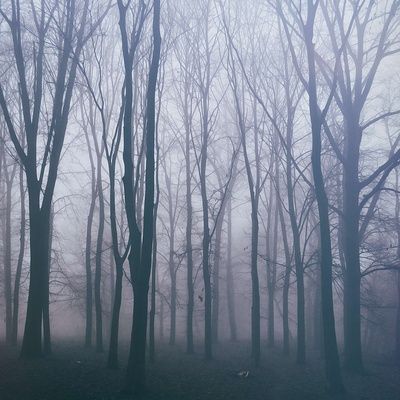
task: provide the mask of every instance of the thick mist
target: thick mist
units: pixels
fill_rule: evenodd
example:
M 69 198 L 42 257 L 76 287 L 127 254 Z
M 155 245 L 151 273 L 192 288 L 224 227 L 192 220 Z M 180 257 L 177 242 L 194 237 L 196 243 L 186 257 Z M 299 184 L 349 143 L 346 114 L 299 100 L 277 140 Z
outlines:
M 0 2 L 0 375 L 0 399 L 96 399 L 105 398 L 204 399 L 219 398 L 250 399 L 337 398 L 394 399 L 400 395 L 400 129 L 399 68 L 400 2 L 331 0 L 172 1 L 12 0 Z

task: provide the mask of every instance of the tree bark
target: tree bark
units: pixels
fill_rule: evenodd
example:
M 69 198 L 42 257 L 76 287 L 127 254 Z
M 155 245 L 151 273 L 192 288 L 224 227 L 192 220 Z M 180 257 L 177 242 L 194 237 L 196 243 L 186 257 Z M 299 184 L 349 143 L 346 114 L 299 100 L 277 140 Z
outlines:
M 235 310 L 235 294 L 233 273 L 232 256 L 232 191 L 231 191 L 227 200 L 227 249 L 226 272 L 227 303 L 228 310 L 228 314 L 230 333 L 230 341 L 237 341 L 237 330 Z
M 193 330 L 194 297 L 193 270 L 193 260 L 192 237 L 193 221 L 192 223 L 193 213 L 192 201 L 191 174 L 190 140 L 190 130 L 188 122 L 186 117 L 185 132 L 186 130 L 185 141 L 185 162 L 186 184 L 186 206 L 187 210 L 186 219 L 186 233 L 185 231 L 186 244 L 187 280 L 186 278 L 187 292 L 187 305 L 186 328 L 186 351 L 190 354 L 194 353 Z M 185 96 L 186 105 L 185 109 L 187 109 L 187 92 Z
M 120 311 L 122 300 L 122 290 L 123 268 L 122 264 L 120 259 L 119 261 L 115 266 L 116 271 L 115 282 L 115 292 L 113 304 L 110 335 L 109 352 L 108 351 L 107 367 L 111 369 L 116 369 L 119 367 L 118 352 L 118 345 L 119 323 Z
M 21 165 L 19 168 L 19 182 L 20 204 L 20 211 L 21 215 L 20 224 L 20 232 L 19 251 L 16 271 L 14 283 L 13 310 L 12 344 L 16 346 L 18 339 L 19 315 L 19 297 L 22 269 L 25 251 L 26 225 L 25 191 L 24 182 L 24 177 L 23 168 Z
M 278 201 L 277 207 L 278 207 L 283 243 L 284 247 L 285 259 L 285 267 L 283 287 L 282 296 L 282 317 L 283 339 L 283 353 L 288 356 L 290 352 L 290 341 L 289 318 L 289 299 L 290 281 L 292 269 L 292 262 L 288 241 L 286 226 L 282 206 L 281 201 Z
M 5 189 L 6 193 L 5 198 L 5 220 L 3 236 L 4 260 L 4 288 L 5 310 L 6 340 L 7 345 L 12 343 L 12 324 L 13 318 L 12 311 L 13 313 L 12 301 L 11 262 L 11 253 L 12 245 L 11 240 L 12 228 L 11 223 L 12 201 L 12 191 L 16 170 L 16 165 L 12 166 L 11 173 L 5 159 L 3 164 L 5 180 Z M 3 153 L 4 155 L 4 146 L 2 146 Z
M 42 355 L 42 317 L 44 297 L 48 283 L 46 281 L 48 266 L 49 238 L 50 224 L 50 212 L 46 210 L 40 210 L 38 205 L 39 195 L 38 186 L 28 182 L 29 201 L 30 241 L 30 276 L 29 289 L 25 327 L 21 351 L 21 356 L 26 358 L 39 357 Z
M 50 216 L 50 227 L 49 236 L 48 259 L 48 266 L 45 272 L 46 276 L 45 279 L 47 283 L 45 286 L 43 308 L 43 352 L 47 355 L 51 354 L 51 345 L 50 322 L 50 317 L 49 302 L 50 304 L 49 282 L 51 266 L 52 256 L 51 254 L 52 250 L 53 239 L 54 227 L 54 215 L 53 208 L 51 205 Z
M 145 363 L 148 299 L 149 280 L 151 271 L 152 252 L 153 240 L 154 208 L 154 179 L 155 159 L 154 155 L 155 139 L 155 105 L 156 89 L 159 65 L 161 44 L 160 25 L 160 0 L 154 0 L 153 7 L 153 51 L 149 74 L 147 93 L 145 136 L 146 142 L 146 170 L 143 229 L 143 239 L 141 245 L 140 269 L 133 270 L 134 274 L 134 308 L 133 313 L 131 341 L 126 380 L 126 387 L 133 388 L 134 393 L 142 393 L 145 387 Z
M 397 271 L 396 276 L 397 274 L 397 308 L 396 319 L 395 356 L 396 361 L 399 366 L 400 364 L 400 271 Z M 398 191 L 396 194 L 395 215 L 395 219 L 397 239 L 397 260 L 400 261 L 400 195 Z M 396 190 L 399 191 L 399 172 L 397 169 L 395 172 L 396 186 Z
M 216 344 L 218 341 L 218 335 L 219 313 L 219 285 L 220 273 L 221 251 L 221 246 L 222 228 L 224 219 L 225 209 L 225 203 L 222 207 L 221 212 L 216 223 L 215 238 L 214 263 L 212 274 L 213 278 L 212 309 L 212 332 L 213 340 Z
M 318 105 L 313 38 L 312 34 L 315 14 L 315 7 L 313 12 L 311 9 L 309 17 L 305 33 L 306 37 L 307 57 L 309 70 L 308 92 L 309 96 L 309 108 L 311 120 L 312 134 L 312 150 L 311 159 L 315 193 L 317 201 L 320 224 L 321 268 L 321 293 L 324 334 L 324 344 L 326 373 L 329 384 L 330 391 L 341 394 L 344 390 L 341 374 L 335 327 L 332 286 L 332 254 L 329 215 L 329 206 L 325 188 L 321 162 L 321 146 L 322 116 Z
M 344 362 L 345 368 L 352 372 L 362 372 L 363 368 L 361 342 L 361 324 L 360 291 L 361 278 L 360 267 L 360 248 L 359 225 L 360 220 L 359 201 L 359 183 L 358 172 L 361 131 L 357 124 L 352 123 L 352 117 L 348 116 L 345 120 L 345 129 L 346 133 L 345 137 L 343 154 L 346 161 L 343 170 L 343 246 L 345 262 L 344 285 Z

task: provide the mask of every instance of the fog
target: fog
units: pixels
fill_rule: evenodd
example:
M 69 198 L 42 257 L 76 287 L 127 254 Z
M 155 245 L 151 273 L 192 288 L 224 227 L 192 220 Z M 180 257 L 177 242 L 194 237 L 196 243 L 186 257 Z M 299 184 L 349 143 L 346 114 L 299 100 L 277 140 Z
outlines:
M 392 399 L 399 396 L 400 330 L 400 85 L 399 63 L 400 1 L 299 0 L 102 1 L 82 0 L 1 1 L 0 6 L 0 337 L 0 370 L 11 370 L 0 379 L 0 399 L 110 398 L 141 395 L 151 398 L 305 398 L 339 398 Z M 48 371 L 38 380 L 33 379 L 34 369 Z M 91 378 L 71 378 L 79 370 Z M 62 370 L 60 385 L 52 383 Z

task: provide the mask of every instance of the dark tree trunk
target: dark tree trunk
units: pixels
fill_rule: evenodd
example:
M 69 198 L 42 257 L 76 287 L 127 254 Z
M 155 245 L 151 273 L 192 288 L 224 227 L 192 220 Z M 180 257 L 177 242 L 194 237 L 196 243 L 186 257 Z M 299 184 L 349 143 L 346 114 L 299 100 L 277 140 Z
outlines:
M 102 311 L 101 288 L 102 262 L 103 245 L 104 225 L 104 201 L 101 177 L 101 167 L 99 164 L 98 169 L 98 178 L 97 183 L 99 202 L 99 223 L 96 248 L 95 261 L 94 293 L 95 299 L 96 332 L 96 351 L 100 353 L 104 351 L 103 344 L 103 318 Z
M 115 264 L 116 271 L 115 286 L 115 292 L 113 304 L 110 337 L 109 350 L 108 354 L 107 367 L 111 369 L 116 369 L 119 367 L 118 354 L 118 344 L 119 322 L 120 313 L 122 298 L 122 288 L 123 270 L 123 266 L 121 262 Z
M 172 265 L 170 264 L 170 268 L 171 286 L 170 291 L 171 289 L 170 302 L 170 333 L 169 342 L 170 346 L 175 344 L 176 334 L 176 310 L 177 296 L 177 292 L 176 275 L 175 266 L 174 262 L 170 259 L 170 263 L 172 262 Z
M 203 114 L 202 119 L 202 138 L 203 136 L 200 163 L 200 186 L 203 216 L 202 259 L 202 269 L 204 288 L 204 351 L 206 360 L 212 360 L 212 294 L 209 256 L 211 239 L 210 235 L 209 220 L 209 205 L 207 195 L 207 186 L 206 182 L 208 150 L 208 137 L 209 133 L 208 120 L 208 93 L 203 95 L 202 102 L 202 109 Z M 208 76 L 209 74 L 209 64 L 208 66 Z
M 191 178 L 192 180 L 190 151 L 191 139 L 191 133 L 189 123 L 189 119 L 186 115 L 185 122 L 185 164 L 186 186 L 186 206 L 187 210 L 186 219 L 186 233 L 185 231 L 186 244 L 187 280 L 186 278 L 187 292 L 187 305 L 186 328 L 186 349 L 187 353 L 192 354 L 194 351 L 193 334 L 193 323 L 194 301 L 193 267 L 192 233 L 193 217 Z M 185 86 L 185 110 L 188 110 L 188 94 Z
M 212 272 L 213 280 L 212 307 L 212 333 L 214 343 L 218 342 L 218 335 L 219 313 L 219 286 L 220 272 L 221 250 L 221 246 L 222 228 L 224 219 L 225 211 L 225 204 L 221 204 L 221 211 L 216 222 L 215 237 L 214 264 L 214 267 Z
M 26 150 L 17 135 L 14 123 L 0 84 L 0 104 L 12 142 L 26 173 L 29 202 L 30 246 L 30 278 L 26 321 L 20 357 L 38 357 L 42 355 L 42 316 L 47 307 L 44 303 L 48 297 L 48 260 L 51 207 L 65 135 L 80 54 L 86 39 L 85 35 L 86 19 L 90 1 L 85 0 L 80 8 L 81 13 L 78 17 L 75 7 L 71 7 L 68 13 L 59 21 L 54 21 L 59 33 L 60 44 L 57 61 L 56 76 L 50 79 L 46 78 L 44 64 L 47 43 L 45 39 L 47 32 L 53 21 L 52 16 L 48 19 L 43 3 L 37 10 L 40 17 L 36 22 L 37 42 L 32 45 L 36 49 L 32 70 L 27 74 L 25 66 L 24 52 L 21 36 L 20 2 L 14 2 L 12 15 L 7 20 L 12 36 L 12 54 L 16 64 L 19 95 L 23 118 L 23 125 L 27 146 Z M 55 78 L 52 93 L 54 97 L 48 114 L 52 115 L 48 140 L 45 149 L 51 149 L 48 154 L 45 150 L 44 157 L 38 157 L 37 144 L 39 126 L 48 125 L 39 123 L 43 113 L 42 106 L 44 94 L 43 87 Z
M 159 296 L 159 300 L 160 304 L 159 307 L 160 307 L 159 326 L 159 338 L 161 342 L 164 340 L 164 300 L 162 296 Z
M 127 371 L 127 379 L 129 379 L 128 385 L 132 388 L 135 393 L 140 393 L 144 391 L 145 385 L 145 363 L 146 341 L 147 319 L 148 295 L 148 286 L 146 287 L 143 282 L 137 282 L 138 284 L 135 290 L 134 301 L 133 321 L 132 326 L 131 341 L 128 364 Z
M 398 365 L 400 365 L 400 271 L 397 271 L 396 276 L 397 274 L 397 306 L 395 342 L 395 358 Z M 395 218 L 396 229 L 397 239 L 397 260 L 400 261 L 400 194 L 396 193 Z M 397 170 L 395 171 L 396 183 L 396 190 L 399 190 L 399 171 Z
M 155 327 L 156 305 L 156 290 L 157 278 L 156 280 L 157 274 L 157 248 L 156 225 L 156 215 L 157 211 L 155 210 L 154 232 L 153 253 L 152 265 L 151 278 L 151 296 L 150 294 L 151 300 L 150 312 L 149 325 L 149 359 L 152 364 L 155 360 Z
M 260 192 L 261 188 L 260 181 L 260 157 L 258 145 L 258 126 L 256 108 L 256 100 L 254 100 L 253 107 L 254 142 L 255 164 L 255 179 L 253 176 L 252 167 L 248 155 L 246 137 L 246 128 L 240 101 L 238 94 L 237 89 L 236 75 L 233 73 L 233 78 L 231 83 L 235 99 L 235 103 L 238 120 L 238 124 L 241 143 L 242 144 L 249 192 L 251 200 L 251 260 L 250 264 L 251 274 L 251 289 L 252 293 L 251 312 L 251 355 L 255 366 L 259 366 L 261 349 L 260 342 L 260 294 L 257 257 L 258 259 L 258 246 L 259 226 L 258 215 Z
M 359 180 L 358 175 L 359 153 L 361 134 L 358 124 L 351 124 L 352 117 L 346 119 L 346 131 L 344 149 L 344 156 L 346 161 L 343 168 L 343 246 L 345 262 L 344 287 L 344 362 L 345 368 L 352 372 L 358 373 L 363 371 L 361 340 L 361 325 L 360 292 L 361 277 L 360 270 L 360 250 L 359 227 L 360 216 L 359 205 Z
M 277 247 L 278 223 L 278 208 L 277 201 L 279 201 L 279 193 L 280 189 L 279 178 L 277 167 L 277 160 L 273 156 L 272 163 L 275 167 L 275 186 L 271 179 L 269 197 L 266 236 L 266 261 L 267 283 L 267 306 L 268 310 L 267 329 L 267 347 L 274 347 L 275 343 L 275 328 L 274 301 L 275 297 L 276 275 Z M 274 194 L 275 192 L 275 204 L 273 204 Z M 273 225 L 272 221 L 273 211 L 274 211 Z M 271 236 L 271 227 L 273 227 L 273 231 Z M 272 250 L 271 247 L 271 242 L 272 244 Z
M 203 268 L 204 294 L 204 320 L 204 348 L 205 356 L 206 360 L 211 360 L 212 358 L 212 294 L 210 273 L 209 258 L 209 251 L 210 239 L 208 223 L 208 211 L 205 210 L 203 205 L 203 212 L 207 215 L 203 217 L 203 225 L 202 258 Z M 202 195 L 203 198 L 207 195 Z
M 292 174 L 292 158 L 291 154 L 287 154 L 286 161 L 286 180 L 287 186 L 288 208 L 293 239 L 294 257 L 296 276 L 297 298 L 297 347 L 296 360 L 300 365 L 305 363 L 305 310 L 304 287 L 304 275 L 301 251 L 300 234 L 296 213 L 295 202 L 295 197 Z M 291 112 L 289 116 L 289 123 L 287 129 L 286 140 L 288 151 L 291 151 L 293 140 L 293 120 L 294 116 Z
M 397 307 L 396 324 L 395 355 L 396 361 L 399 366 L 400 364 L 400 272 L 397 272 Z
M 4 167 L 5 185 L 6 194 L 5 197 L 5 225 L 3 242 L 4 248 L 4 286 L 5 308 L 6 343 L 10 344 L 12 341 L 12 322 L 13 318 L 12 313 L 12 293 L 11 270 L 11 222 L 12 200 L 12 190 L 16 169 L 16 165 L 12 167 L 11 174 L 8 170 L 8 166 L 6 160 L 4 160 L 3 167 Z
M 23 263 L 25 251 L 25 242 L 26 218 L 25 197 L 24 176 L 23 172 L 23 168 L 21 165 L 19 171 L 20 207 L 21 216 L 20 225 L 20 238 L 19 251 L 16 271 L 14 283 L 13 310 L 12 344 L 16 346 L 18 339 L 19 313 L 19 297 L 20 285 L 22 270 Z
M 23 339 L 21 351 L 21 357 L 28 358 L 42 356 L 42 325 L 43 303 L 45 300 L 46 287 L 49 281 L 46 282 L 48 266 L 50 219 L 50 211 L 43 210 L 39 211 L 39 187 L 31 182 L 29 177 L 28 179 L 29 206 L 30 226 L 30 277 L 26 319 Z
M 159 178 L 159 162 L 160 156 L 159 156 L 158 133 L 157 129 L 156 144 L 156 151 L 157 155 L 156 168 L 156 199 L 154 207 L 153 234 L 153 249 L 152 260 L 151 283 L 151 305 L 150 310 L 149 333 L 149 358 L 152 363 L 155 361 L 155 321 L 156 309 L 157 269 L 157 218 L 159 202 L 160 193 Z
M 235 299 L 234 280 L 233 276 L 232 253 L 232 194 L 230 191 L 227 201 L 227 208 L 228 206 L 227 215 L 227 253 L 226 270 L 227 300 L 228 314 L 230 333 L 230 341 L 237 341 L 237 331 L 235 311 Z
M 283 243 L 284 247 L 285 259 L 285 267 L 283 287 L 282 296 L 282 317 L 283 339 L 283 353 L 288 356 L 290 352 L 290 341 L 289 318 L 289 294 L 291 273 L 292 269 L 292 265 L 291 254 L 290 255 L 288 240 L 286 226 L 282 206 L 281 201 L 278 201 L 277 207 L 278 207 Z
M 317 83 L 313 37 L 313 29 L 318 2 L 309 9 L 304 32 L 304 36 L 307 52 L 308 74 L 308 82 L 307 89 L 309 100 L 309 109 L 311 122 L 312 144 L 311 160 L 315 194 L 317 202 L 320 225 L 321 267 L 321 292 L 325 362 L 326 374 L 330 391 L 334 393 L 344 393 L 344 388 L 342 380 L 336 336 L 334 311 L 333 304 L 332 281 L 332 252 L 330 231 L 329 210 L 329 205 L 324 182 L 321 161 L 322 140 L 321 136 L 322 132 L 323 116 L 318 104 Z
M 259 229 L 258 224 L 258 206 L 252 204 L 252 210 L 251 215 L 252 223 L 251 246 L 251 271 L 252 293 L 251 320 L 252 353 L 252 357 L 255 365 L 258 366 L 260 361 L 260 305 L 259 282 L 257 265 L 258 249 L 258 233 Z
M 316 349 L 323 358 L 324 347 L 323 345 L 322 334 L 323 326 L 322 322 L 321 299 L 321 283 L 320 270 L 318 269 L 316 274 L 316 278 L 314 294 L 313 331 L 313 343 L 314 349 Z M 320 256 L 318 251 L 317 258 L 318 266 L 320 263 Z
M 140 263 L 132 263 L 133 259 L 129 260 L 132 265 L 132 269 L 134 280 L 134 304 L 130 350 L 126 378 L 126 388 L 133 388 L 134 393 L 142 393 L 145 387 L 145 360 L 148 305 L 148 293 L 152 262 L 152 257 L 154 217 L 154 203 L 155 137 L 155 106 L 156 90 L 160 56 L 161 41 L 160 28 L 160 0 L 154 0 L 153 11 L 153 51 L 149 74 L 147 94 L 145 136 L 146 142 L 146 169 L 143 230 L 143 239 L 141 245 Z M 138 250 L 133 247 L 133 251 Z
M 275 343 L 275 323 L 274 305 L 275 297 L 276 281 L 277 259 L 278 231 L 278 221 L 279 223 L 278 214 L 278 205 L 280 194 L 280 180 L 278 170 L 278 160 L 275 160 L 276 166 L 275 176 L 276 184 L 275 203 L 274 214 L 273 237 L 272 260 L 270 271 L 270 275 L 268 281 L 268 317 L 269 321 L 268 332 L 268 343 L 269 347 L 274 347 Z
M 95 166 L 92 153 L 88 132 L 85 130 L 85 136 L 87 144 L 91 168 L 91 194 L 89 210 L 87 220 L 85 250 L 85 272 L 86 286 L 85 309 L 86 314 L 85 327 L 85 347 L 89 348 L 92 346 L 93 328 L 93 292 L 92 269 L 92 231 L 95 207 L 97 194 L 96 183 Z
M 43 352 L 47 355 L 51 354 L 51 345 L 50 322 L 50 314 L 49 305 L 50 301 L 49 294 L 49 281 L 51 266 L 51 262 L 52 258 L 51 255 L 53 239 L 54 223 L 54 217 L 53 208 L 51 208 L 50 213 L 50 227 L 49 236 L 48 259 L 47 270 L 45 271 L 46 277 L 45 276 L 46 285 L 44 291 L 43 314 Z

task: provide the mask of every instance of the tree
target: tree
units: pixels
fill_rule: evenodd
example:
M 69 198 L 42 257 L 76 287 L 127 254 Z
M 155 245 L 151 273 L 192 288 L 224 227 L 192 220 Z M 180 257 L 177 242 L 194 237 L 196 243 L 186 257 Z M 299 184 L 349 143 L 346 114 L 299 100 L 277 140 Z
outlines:
M 123 132 L 124 144 L 123 153 L 124 169 L 124 178 L 123 176 L 125 202 L 131 246 L 128 258 L 133 288 L 134 302 L 131 341 L 125 387 L 127 391 L 142 392 L 145 385 L 145 364 L 148 294 L 152 255 L 154 218 L 154 211 L 155 125 L 155 117 L 157 80 L 160 57 L 161 40 L 160 29 L 160 0 L 153 0 L 153 52 L 148 77 L 148 82 L 146 98 L 145 135 L 146 146 L 145 153 L 146 157 L 143 235 L 139 231 L 135 215 L 134 203 L 132 151 L 132 68 L 134 55 L 146 17 L 146 7 L 144 3 L 140 2 L 134 25 L 131 43 L 129 45 L 126 27 L 126 15 L 129 4 L 126 6 L 119 0 L 118 4 L 125 74 L 125 99 Z
M 42 323 L 48 289 L 48 261 L 51 207 L 60 159 L 65 136 L 79 58 L 83 47 L 87 39 L 95 29 L 97 21 L 88 25 L 88 11 L 91 1 L 85 0 L 80 6 L 74 1 L 62 2 L 54 1 L 47 5 L 43 0 L 39 5 L 30 6 L 17 0 L 11 0 L 6 9 L 3 5 L 0 12 L 8 26 L 8 34 L 12 41 L 12 53 L 15 71 L 19 86 L 18 101 L 22 106 L 24 133 L 26 140 L 26 151 L 18 136 L 11 103 L 2 85 L 0 85 L 0 104 L 14 148 L 26 173 L 29 204 L 30 238 L 30 278 L 28 302 L 24 336 L 21 351 L 22 357 L 36 357 L 42 355 Z M 42 113 L 42 108 L 48 97 L 47 87 L 51 87 L 52 95 L 50 121 L 46 121 Z M 46 130 L 47 134 L 43 155 L 39 157 L 38 137 L 41 130 Z M 25 43 L 32 43 L 32 70 L 27 68 L 28 54 Z M 52 42 L 45 40 L 50 34 L 58 45 L 58 51 L 51 51 Z M 55 77 L 49 65 L 55 65 Z
M 332 250 L 329 217 L 329 206 L 325 188 L 321 162 L 322 127 L 332 99 L 333 93 L 328 96 L 325 105 L 321 108 L 317 90 L 317 81 L 315 47 L 313 41 L 315 20 L 319 2 L 310 0 L 307 2 L 306 19 L 300 14 L 302 10 L 297 10 L 291 1 L 285 2 L 289 8 L 289 12 L 294 14 L 301 33 L 301 38 L 306 48 L 308 76 L 304 76 L 297 57 L 291 37 L 289 22 L 281 4 L 276 3 L 276 10 L 283 25 L 288 42 L 292 61 L 302 83 L 307 93 L 310 117 L 312 138 L 312 145 L 311 160 L 315 193 L 320 221 L 321 273 L 321 289 L 324 335 L 325 367 L 330 391 L 340 393 L 344 391 L 341 374 L 335 327 L 332 291 Z
M 12 339 L 12 325 L 13 315 L 12 299 L 13 295 L 12 290 L 12 263 L 11 258 L 12 254 L 12 228 L 11 224 L 12 202 L 12 192 L 18 164 L 8 157 L 6 157 L 6 153 L 4 149 L 4 143 L 1 149 L 4 155 L 3 166 L 3 172 L 5 188 L 5 200 L 4 209 L 5 209 L 3 238 L 4 258 L 4 290 L 5 310 L 6 338 L 6 343 L 11 343 Z M 10 166 L 10 160 L 11 162 L 11 169 Z
M 365 106 L 371 95 L 371 91 L 379 69 L 385 58 L 398 52 L 395 32 L 398 32 L 399 23 L 396 19 L 400 6 L 399 1 L 392 1 L 384 6 L 377 4 L 373 1 L 361 2 L 352 2 L 344 1 L 342 5 L 331 5 L 327 2 L 321 2 L 321 8 L 329 34 L 333 55 L 338 61 L 334 70 L 317 54 L 317 60 L 327 84 L 333 89 L 335 101 L 343 118 L 342 147 L 331 135 L 327 135 L 338 158 L 343 163 L 343 249 L 345 262 L 344 277 L 344 352 L 346 368 L 354 372 L 362 371 L 360 290 L 361 282 L 360 245 L 363 238 L 361 232 L 365 230 L 360 221 L 364 206 L 386 179 L 391 170 L 400 163 L 400 151 L 395 152 L 384 164 L 367 176 L 361 177 L 360 163 L 362 139 L 368 129 L 379 121 L 399 112 L 390 110 L 364 122 L 362 117 Z M 355 14 L 354 22 L 349 37 L 357 39 L 354 45 L 346 36 L 345 13 L 350 9 Z M 370 31 L 372 25 L 379 28 Z M 374 186 L 368 190 L 368 186 L 375 182 Z M 362 190 L 364 194 L 360 200 Z

